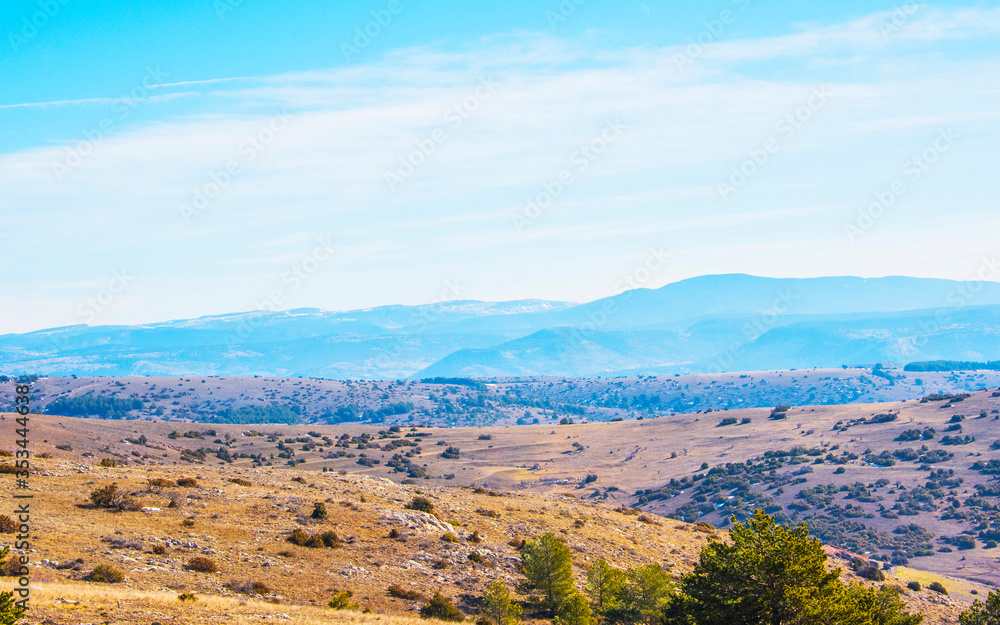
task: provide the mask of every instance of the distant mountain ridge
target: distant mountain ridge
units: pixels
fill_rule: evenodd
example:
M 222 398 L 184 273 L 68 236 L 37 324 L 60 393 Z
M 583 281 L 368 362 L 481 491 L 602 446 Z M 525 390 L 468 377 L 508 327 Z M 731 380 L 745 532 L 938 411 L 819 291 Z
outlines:
M 730 274 L 691 278 L 655 289 L 638 289 L 583 304 L 532 299 L 505 302 L 453 301 L 417 306 L 390 305 L 351 311 L 327 311 L 311 308 L 274 312 L 246 312 L 131 326 L 75 326 L 0 336 L 0 372 L 63 375 L 260 375 L 390 379 L 411 377 L 543 375 L 582 376 L 748 370 L 840 365 L 862 362 L 932 360 L 988 361 L 1000 358 L 1000 282 L 969 283 L 905 277 L 784 279 Z

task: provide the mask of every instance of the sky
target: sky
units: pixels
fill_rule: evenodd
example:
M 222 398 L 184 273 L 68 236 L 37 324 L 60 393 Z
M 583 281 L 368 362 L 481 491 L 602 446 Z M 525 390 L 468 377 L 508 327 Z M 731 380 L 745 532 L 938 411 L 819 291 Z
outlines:
M 1000 3 L 761 1 L 757 0 L 606 2 L 591 0 L 477 2 L 192 0 L 151 3 L 85 0 L 9 0 L 0 7 L 0 247 L 6 269 L 1 287 L 0 334 L 77 324 L 132 324 L 243 311 L 313 307 L 336 310 L 459 299 L 501 301 L 528 298 L 583 302 L 615 294 L 626 284 L 652 288 L 699 274 L 740 273 L 781 277 L 906 275 L 966 280 L 983 276 L 1000 250 L 995 188 L 1000 104 Z

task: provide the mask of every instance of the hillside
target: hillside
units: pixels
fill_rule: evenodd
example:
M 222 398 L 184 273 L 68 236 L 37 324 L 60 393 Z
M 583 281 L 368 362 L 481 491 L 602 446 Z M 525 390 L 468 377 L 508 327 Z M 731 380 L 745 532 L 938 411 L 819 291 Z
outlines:
M 690 569 L 707 540 L 724 534 L 652 515 L 624 514 L 606 502 L 582 500 L 571 496 L 442 486 L 435 481 L 401 485 L 378 476 L 316 471 L 321 462 L 291 467 L 253 468 L 244 464 L 176 464 L 176 440 L 166 438 L 161 424 L 86 421 L 37 415 L 32 418 L 32 434 L 50 458 L 36 458 L 32 567 L 33 606 L 28 623 L 114 622 L 127 624 L 232 622 L 248 623 L 271 619 L 299 622 L 406 623 L 425 598 L 439 589 L 470 615 L 475 613 L 477 598 L 488 580 L 518 581 L 516 543 L 551 530 L 571 546 L 578 581 L 590 563 L 601 557 L 623 567 L 658 561 L 675 576 Z M 986 587 L 905 570 L 887 582 L 903 585 L 917 575 L 943 581 L 952 593 L 947 598 L 930 591 L 905 592 L 905 600 L 933 623 L 953 622 L 974 591 L 985 595 Z M 136 463 L 126 467 L 96 467 L 97 458 L 55 447 L 91 444 L 134 449 Z M 141 510 L 114 512 L 89 505 L 89 494 L 112 483 L 132 494 Z M 286 539 L 297 528 L 314 535 L 329 530 L 337 536 L 332 548 L 295 546 Z M 324 607 L 335 593 L 346 590 L 371 615 L 334 611 Z M 121 584 L 101 584 L 83 580 L 97 565 L 110 565 L 126 574 Z M 436 516 L 404 508 L 417 495 L 431 501 Z M 196 556 L 212 560 L 216 572 L 198 572 L 187 567 Z M 146 442 L 127 444 L 117 438 L 140 426 Z M 324 502 L 330 516 L 317 522 L 309 515 L 316 502 Z M 388 592 L 392 585 L 414 594 L 412 598 L 397 598 Z M 181 594 L 195 594 L 195 603 L 177 601 Z
M 244 423 L 292 422 L 313 423 L 367 422 L 394 425 L 476 426 L 555 423 L 567 418 L 579 421 L 605 421 L 748 407 L 772 407 L 779 404 L 855 404 L 918 399 L 931 392 L 962 393 L 1000 385 L 999 371 L 949 372 L 909 372 L 871 367 L 821 370 L 771 371 L 710 375 L 649 376 L 611 379 L 542 377 L 419 381 L 383 381 L 237 377 L 39 378 L 32 386 L 32 404 L 47 412 L 66 415 L 133 419 Z M 12 409 L 12 385 L 0 383 L 0 409 Z
M 423 486 L 461 485 L 549 495 L 568 494 L 590 501 L 631 506 L 680 519 L 726 525 L 731 514 L 746 515 L 758 506 L 793 523 L 803 520 L 830 545 L 870 554 L 886 563 L 999 584 L 994 546 L 1000 513 L 1000 488 L 996 487 L 995 449 L 999 445 L 1000 391 L 981 391 L 968 395 L 874 405 L 794 407 L 776 413 L 768 408 L 718 411 L 607 423 L 482 428 L 437 428 L 355 424 L 317 425 L 214 425 L 40 417 L 45 426 L 37 452 L 50 453 L 53 459 L 91 465 L 105 458 L 150 470 L 175 466 L 311 471 L 314 476 L 338 470 Z
M 841 366 L 880 361 L 902 364 L 916 360 L 993 360 L 1000 354 L 997 326 L 1000 315 L 1000 282 L 970 283 L 900 277 L 872 279 L 841 277 L 802 279 L 774 279 L 740 275 L 701 276 L 652 289 L 634 289 L 584 304 L 527 299 L 500 303 L 459 300 L 419 306 L 390 306 L 339 312 L 310 309 L 248 312 L 130 326 L 71 326 L 0 337 L 1 373 L 94 376 L 161 376 L 194 375 L 394 379 L 420 377 L 566 376 L 572 377 L 664 374 Z

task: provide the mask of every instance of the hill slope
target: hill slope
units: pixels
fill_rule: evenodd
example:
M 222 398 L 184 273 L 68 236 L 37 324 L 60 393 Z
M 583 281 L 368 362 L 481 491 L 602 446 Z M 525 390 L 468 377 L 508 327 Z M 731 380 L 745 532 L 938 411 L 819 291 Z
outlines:
M 5 373 L 42 373 L 52 375 L 256 375 L 380 379 L 407 378 L 425 369 L 443 374 L 596 375 L 703 372 L 842 365 L 874 361 L 997 359 L 1000 348 L 996 339 L 1000 315 L 1000 283 L 968 283 L 899 277 L 872 279 L 840 277 L 791 280 L 725 275 L 694 278 L 655 289 L 637 289 L 585 304 L 531 300 L 504 302 L 451 301 L 422 306 L 388 306 L 342 313 L 305 309 L 280 312 L 253 312 L 133 326 L 74 326 L 0 337 L 0 351 Z

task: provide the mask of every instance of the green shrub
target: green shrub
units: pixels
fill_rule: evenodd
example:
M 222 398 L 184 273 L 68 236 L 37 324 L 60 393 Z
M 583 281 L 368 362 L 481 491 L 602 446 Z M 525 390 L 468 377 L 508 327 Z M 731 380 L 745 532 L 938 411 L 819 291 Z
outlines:
M 193 602 L 197 601 L 197 597 L 192 593 L 183 593 L 178 596 L 179 600 L 183 602 L 189 602 L 187 601 Z
M 0 533 L 10 534 L 16 532 L 18 527 L 17 522 L 13 520 L 10 516 L 4 515 L 0 515 Z
M 285 540 L 295 545 L 313 548 L 323 548 L 321 547 L 334 548 L 340 546 L 340 540 L 336 533 L 332 531 L 325 531 L 315 535 L 311 535 L 300 528 L 296 528 Z
M 5 625 L 13 625 L 23 617 L 25 613 L 25 609 L 18 607 L 13 598 L 13 593 L 9 592 L 0 592 L 0 624 Z
M 464 616 L 460 610 L 454 605 L 450 599 L 437 592 L 419 611 L 421 617 L 426 618 L 432 618 L 447 621 L 459 622 L 464 620 Z
M 424 497 L 414 497 L 405 507 L 409 509 L 415 510 L 432 514 L 434 513 L 434 507 L 431 501 Z
M 122 572 L 112 566 L 103 564 L 95 567 L 85 579 L 89 581 L 101 583 L 119 583 L 124 580 L 124 576 Z
M 919 592 L 921 589 L 921 584 L 917 581 L 909 581 L 906 587 L 915 592 Z
M 335 593 L 332 599 L 328 602 L 328 606 L 333 609 L 338 610 L 348 609 L 355 610 L 359 608 L 358 604 L 350 602 L 350 599 L 353 595 L 352 591 L 346 590 Z
M 927 588 L 941 594 L 947 595 L 949 594 L 946 588 L 938 581 L 935 581 L 927 586 Z
M 322 520 L 327 518 L 328 514 L 324 502 L 315 502 L 313 512 L 312 510 L 311 516 L 313 519 Z

